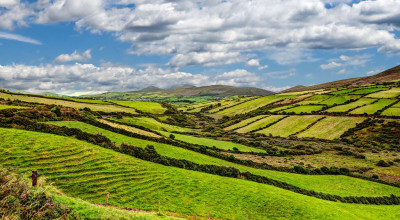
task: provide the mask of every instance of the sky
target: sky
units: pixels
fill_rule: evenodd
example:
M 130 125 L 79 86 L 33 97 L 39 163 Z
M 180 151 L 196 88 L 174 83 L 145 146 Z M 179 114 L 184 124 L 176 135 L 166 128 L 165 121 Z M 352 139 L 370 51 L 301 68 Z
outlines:
M 336 0 L 157 0 L 0 0 L 0 87 L 33 93 L 52 92 L 69 95 L 91 94 L 109 91 L 130 91 L 152 86 L 168 88 L 184 85 L 229 85 L 241 87 L 252 86 L 277 92 L 298 85 L 312 85 L 337 80 L 372 75 L 400 64 L 400 0 L 370 0 L 366 1 Z

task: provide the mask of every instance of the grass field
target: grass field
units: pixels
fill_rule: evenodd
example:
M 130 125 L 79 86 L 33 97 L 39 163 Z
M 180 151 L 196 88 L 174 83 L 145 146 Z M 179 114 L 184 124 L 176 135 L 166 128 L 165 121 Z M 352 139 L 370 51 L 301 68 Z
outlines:
M 396 219 L 400 217 L 400 206 L 385 206 L 349 204 L 326 201 L 298 194 L 267 185 L 238 179 L 227 178 L 163 166 L 140 160 L 105 149 L 91 144 L 66 137 L 9 129 L 0 128 L 0 137 L 2 144 L 0 148 L 1 157 L 0 162 L 4 165 L 18 167 L 27 170 L 38 169 L 40 174 L 44 174 L 58 187 L 69 196 L 77 197 L 90 202 L 103 203 L 106 192 L 110 192 L 109 204 L 118 206 L 152 210 L 156 210 L 159 199 L 163 210 L 165 210 L 191 216 L 197 215 L 205 218 L 210 210 L 213 218 L 228 219 L 243 219 L 248 213 L 250 219 L 282 218 L 315 219 L 348 219 L 352 218 L 369 219 Z M 377 194 L 374 186 L 382 187 L 384 194 L 391 193 L 397 194 L 396 189 L 390 187 L 351 178 L 338 176 L 322 176 L 326 179 L 324 187 L 330 187 L 334 190 L 340 190 L 341 186 L 332 187 L 331 183 L 340 179 L 343 185 L 351 186 L 346 193 L 353 191 L 373 190 L 368 195 Z M 320 181 L 315 181 L 311 184 L 322 185 Z M 312 178 L 322 178 L 318 176 L 308 176 Z
M 247 171 L 259 175 L 287 182 L 294 185 L 304 188 L 333 194 L 346 196 L 351 195 L 367 196 L 372 194 L 377 196 L 386 195 L 390 192 L 396 193 L 400 195 L 400 189 L 386 186 L 386 185 L 379 184 L 344 176 L 330 176 L 326 175 L 320 176 L 294 174 L 267 170 L 257 169 L 244 166 L 225 161 L 205 155 L 177 147 L 169 145 L 133 138 L 118 134 L 112 132 L 79 122 L 73 123 L 66 123 L 71 127 L 79 128 L 95 135 L 98 131 L 118 144 L 123 142 L 144 148 L 148 145 L 153 145 L 159 154 L 175 158 L 188 160 L 200 164 L 209 164 L 239 168 L 243 172 Z M 355 188 L 353 189 L 354 186 L 360 186 Z
M 382 112 L 381 115 L 388 116 L 400 116 L 400 108 L 396 108 L 393 107 L 389 108 Z
M 296 114 L 304 113 L 308 113 L 317 112 L 323 109 L 324 106 L 320 105 L 300 105 L 302 106 L 298 106 L 291 108 L 283 110 L 280 112 L 285 112 L 287 113 L 292 112 Z
M 29 102 L 39 103 L 51 105 L 52 104 L 56 105 L 60 105 L 68 107 L 76 108 L 78 109 L 87 107 L 94 111 L 115 112 L 127 112 L 132 114 L 136 114 L 135 110 L 131 108 L 127 108 L 113 105 L 105 104 L 106 105 L 98 104 L 92 104 L 88 103 L 78 102 L 67 101 L 59 99 L 51 99 L 39 97 L 32 97 L 24 95 L 16 95 L 4 93 L 0 93 L 0 98 L 15 100 L 17 99 L 22 101 Z
M 163 107 L 160 103 L 154 102 L 148 102 L 130 101 L 111 101 L 119 105 L 130 107 L 138 110 L 144 112 L 154 114 L 163 114 L 167 109 Z
M 257 116 L 250 118 L 244 120 L 238 123 L 232 125 L 225 128 L 223 129 L 226 130 L 234 130 L 238 128 L 242 127 L 249 124 L 262 118 L 267 117 L 266 115 L 261 115 Z
M 5 109 L 23 109 L 27 107 L 17 106 L 3 105 L 0 104 L 0 110 Z
M 335 91 L 328 94 L 337 95 L 341 95 L 350 93 L 354 91 L 356 89 L 341 89 L 343 90 Z
M 350 94 L 361 95 L 373 93 L 378 92 L 383 90 L 387 90 L 387 88 L 381 87 L 372 87 L 368 88 L 358 89 L 348 94 Z
M 363 105 L 369 104 L 375 101 L 376 101 L 376 99 L 362 98 L 354 102 L 348 103 L 350 104 L 341 105 L 330 108 L 324 111 L 329 112 L 346 112 L 350 110 L 351 109 L 356 108 Z
M 362 114 L 366 113 L 369 114 L 373 114 L 378 111 L 395 102 L 397 101 L 394 99 L 380 99 L 375 103 L 371 104 L 357 108 L 349 113 L 352 114 Z
M 122 129 L 135 133 L 147 136 L 154 137 L 160 137 L 160 136 L 154 133 L 129 126 L 116 123 L 108 121 L 109 120 L 99 119 L 97 120 L 100 122 L 109 125 L 113 127 Z
M 295 107 L 292 105 L 285 105 L 287 106 L 283 106 L 271 109 L 271 110 L 268 111 L 272 112 L 279 112 L 279 111 L 291 108 Z
M 333 96 L 322 94 L 318 95 L 315 95 L 308 98 L 296 104 L 302 105 L 311 104 L 317 104 L 328 99 L 332 97 Z
M 272 103 L 286 98 L 292 97 L 293 96 L 277 95 L 269 95 L 271 96 L 266 96 L 255 99 L 243 103 L 224 110 L 219 112 L 217 114 L 231 116 L 238 114 L 241 114 L 249 112 Z
M 209 138 L 203 138 L 186 135 L 178 134 L 172 134 L 174 135 L 176 140 L 184 141 L 185 142 L 195 144 L 202 145 L 210 147 L 214 147 L 221 149 L 229 150 L 233 150 L 233 148 L 237 148 L 239 151 L 246 152 L 260 152 L 265 153 L 265 150 L 257 149 L 259 148 L 249 147 L 241 144 L 225 141 L 217 140 Z M 160 132 L 164 135 L 168 137 L 168 136 L 173 133 L 165 132 Z
M 346 131 L 351 128 L 355 127 L 357 123 L 360 123 L 365 120 L 365 118 L 345 117 L 326 117 L 305 131 L 297 135 L 299 137 L 312 137 L 332 140 L 338 138 Z
M 350 100 L 355 100 L 360 98 L 362 96 L 356 95 L 342 95 L 338 96 L 333 96 L 326 100 L 319 103 L 320 104 L 331 106 L 337 104 L 335 105 L 340 105 L 345 103 L 346 102 Z
M 269 116 L 260 120 L 250 124 L 242 128 L 236 130 L 236 132 L 241 133 L 247 133 L 252 131 L 255 130 L 262 128 L 286 116 L 282 115 L 272 115 L 270 116 Z
M 307 115 L 305 116 L 290 116 L 267 128 L 257 132 L 258 133 L 266 134 L 267 135 L 271 134 L 274 136 L 279 136 L 286 137 L 300 131 L 304 129 L 310 124 L 311 124 L 323 116 L 313 115 Z
M 160 131 L 175 132 L 173 131 L 182 132 L 193 132 L 193 129 L 187 128 L 185 128 L 160 122 L 153 118 L 149 117 L 124 117 L 120 119 L 116 118 L 112 118 L 112 120 L 129 124 L 145 127 L 153 130 Z
M 366 97 L 377 98 L 395 98 L 399 96 L 400 94 L 400 88 L 392 88 L 392 89 L 385 91 L 383 91 L 371 94 Z

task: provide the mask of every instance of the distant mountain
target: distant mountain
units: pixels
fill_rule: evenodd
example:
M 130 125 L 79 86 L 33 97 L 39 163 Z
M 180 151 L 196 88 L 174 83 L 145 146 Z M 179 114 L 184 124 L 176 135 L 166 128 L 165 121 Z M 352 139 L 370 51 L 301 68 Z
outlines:
M 175 96 L 243 96 L 241 95 L 250 96 L 269 95 L 273 94 L 273 92 L 253 87 L 239 87 L 220 85 L 213 85 L 209 86 L 204 86 L 200 87 L 192 86 L 184 86 L 175 88 L 168 90 L 162 92 Z
M 133 91 L 135 92 L 140 93 L 145 93 L 158 92 L 163 90 L 163 89 L 153 86 L 149 86 L 145 88 L 137 91 Z
M 342 87 L 356 85 L 372 84 L 374 83 L 391 81 L 400 80 L 400 65 L 397 66 L 392 68 L 375 75 L 364 77 L 353 78 L 336 81 L 321 84 L 310 86 L 297 86 L 284 91 L 282 92 L 294 92 L 310 90 L 323 89 L 337 87 Z
M 57 97 L 69 97 L 67 96 L 58 94 L 50 92 L 44 92 L 39 94 L 40 95 L 48 96 Z

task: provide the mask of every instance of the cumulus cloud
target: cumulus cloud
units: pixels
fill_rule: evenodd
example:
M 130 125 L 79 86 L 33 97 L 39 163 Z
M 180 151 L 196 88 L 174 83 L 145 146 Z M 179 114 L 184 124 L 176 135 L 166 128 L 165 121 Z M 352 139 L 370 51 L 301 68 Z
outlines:
M 76 50 L 71 54 L 62 54 L 57 57 L 56 58 L 54 61 L 56 63 L 64 63 L 74 61 L 88 61 L 90 60 L 92 56 L 91 55 L 91 50 L 89 49 L 84 52 L 80 54 Z
M 248 66 L 258 66 L 256 67 L 260 66 L 259 60 L 257 59 L 250 59 L 252 60 L 248 60 L 246 64 Z
M 31 92 L 41 92 L 48 91 L 59 92 L 65 94 L 81 94 L 82 92 L 105 91 L 123 91 L 139 89 L 152 85 L 162 88 L 169 88 L 188 84 L 198 86 L 214 84 L 220 84 L 236 86 L 253 86 L 258 84 L 262 79 L 255 74 L 242 69 L 238 69 L 220 74 L 212 75 L 195 74 L 150 66 L 142 69 L 136 69 L 131 67 L 114 65 L 100 66 L 96 66 L 92 64 L 84 64 L 77 63 L 68 65 L 58 64 L 50 64 L 38 66 L 20 65 L 16 65 L 0 66 L 0 87 L 5 88 L 16 89 Z
M 22 42 L 27 43 L 38 45 L 41 45 L 42 43 L 40 41 L 27 37 L 15 34 L 3 32 L 0 32 L 0 39 L 2 39 L 13 40 Z
M 292 68 L 291 69 L 280 71 L 269 72 L 265 74 L 267 76 L 274 79 L 286 79 L 288 78 L 296 75 L 296 69 Z
M 331 62 L 327 64 L 321 64 L 320 67 L 325 70 L 325 69 L 329 69 L 336 68 L 342 66 L 342 63 Z
M 339 58 L 331 60 L 331 62 L 327 64 L 321 64 L 320 66 L 322 70 L 332 69 L 340 67 L 354 67 L 365 66 L 367 62 L 369 62 L 371 58 L 371 55 L 367 54 L 362 54 L 364 55 L 349 56 L 343 55 L 339 56 Z M 346 72 L 345 68 L 344 70 L 343 68 L 342 70 L 338 72 L 338 74 L 342 74 Z

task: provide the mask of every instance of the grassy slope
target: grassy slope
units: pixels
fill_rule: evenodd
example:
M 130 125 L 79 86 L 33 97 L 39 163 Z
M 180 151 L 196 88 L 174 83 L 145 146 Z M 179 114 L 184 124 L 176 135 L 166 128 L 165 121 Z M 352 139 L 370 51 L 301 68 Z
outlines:
M 261 107 L 265 106 L 269 104 L 285 98 L 291 97 L 293 96 L 289 96 L 279 95 L 281 96 L 275 95 L 269 95 L 271 96 L 266 96 L 251 100 L 243 103 L 224 110 L 220 112 L 217 113 L 221 115 L 226 115 L 230 116 L 249 112 Z
M 396 108 L 390 107 L 392 108 L 389 108 L 382 112 L 381 115 L 388 116 L 400 116 L 400 108 Z
M 301 106 L 296 106 L 296 107 L 283 110 L 280 112 L 292 112 L 296 114 L 305 113 L 311 113 L 315 111 L 316 112 L 320 111 L 325 106 L 319 105 L 305 105 Z
M 225 128 L 223 129 L 226 130 L 233 130 L 243 126 L 247 125 L 264 117 L 267 117 L 264 115 L 260 115 L 258 116 L 257 116 L 250 118 L 244 120 L 238 123 L 232 125 Z
M 362 98 L 354 102 L 348 103 L 350 104 L 336 106 L 328 109 L 327 108 L 326 112 L 345 112 L 351 109 L 367 104 L 369 104 L 375 101 L 377 99 L 375 99 Z
M 397 100 L 393 99 L 380 99 L 375 103 L 360 107 L 350 112 L 350 114 L 362 114 L 366 113 L 369 114 L 373 114 L 378 111 L 391 104 L 395 102 Z
M 272 115 L 265 118 L 264 118 L 260 120 L 250 124 L 242 128 L 236 130 L 236 132 L 241 133 L 246 133 L 254 130 L 259 129 L 268 125 L 286 116 L 282 115 Z
M 160 154 L 174 158 L 180 159 L 184 159 L 201 164 L 209 164 L 235 167 L 244 172 L 248 171 L 252 173 L 287 182 L 300 187 L 312 190 L 334 194 L 347 196 L 351 195 L 368 196 L 374 195 L 378 196 L 383 195 L 389 195 L 393 193 L 400 195 L 400 189 L 366 181 L 344 176 L 330 176 L 326 175 L 320 176 L 304 175 L 257 169 L 239 165 L 191 151 L 169 145 L 133 138 L 118 134 L 112 132 L 79 122 L 74 123 L 68 123 L 69 126 L 79 128 L 91 133 L 95 133 L 100 132 L 118 144 L 125 142 L 136 146 L 143 147 L 147 146 L 148 144 L 153 145 Z
M 160 137 L 160 136 L 154 133 L 129 126 L 116 123 L 108 121 L 109 120 L 99 119 L 98 120 L 99 122 L 112 126 L 112 127 L 124 129 L 131 132 L 147 136 L 154 137 Z
M 16 106 L 4 105 L 0 105 L 0 110 L 5 109 L 23 109 L 27 107 Z
M 275 124 L 267 128 L 257 132 L 257 133 L 268 134 L 266 135 L 271 134 L 275 136 L 283 136 L 285 137 L 293 134 L 304 129 L 310 124 L 314 122 L 324 116 L 312 115 L 308 115 L 306 116 L 291 116 L 282 120 Z
M 303 101 L 302 101 L 296 104 L 304 105 L 307 104 L 316 104 L 326 100 L 330 98 L 331 98 L 331 96 L 322 94 L 323 95 L 315 95 L 308 98 Z
M 216 146 L 215 147 L 220 149 L 231 150 L 235 147 L 240 151 L 245 152 L 261 152 L 265 153 L 265 150 L 263 150 L 256 148 L 250 147 L 240 144 L 226 141 L 222 141 L 209 138 L 204 138 L 196 137 L 188 135 L 177 134 L 173 134 L 175 137 L 175 139 L 189 143 L 202 145 L 210 147 Z M 167 132 L 160 132 L 164 135 L 168 137 L 171 133 Z
M 163 107 L 162 106 L 160 103 L 154 102 L 147 102 L 129 101 L 111 101 L 114 103 L 125 106 L 134 108 L 143 112 L 154 114 L 163 114 L 167 109 Z
M 392 88 L 392 89 L 385 91 L 383 91 L 371 94 L 366 97 L 381 98 L 394 98 L 399 96 L 400 94 L 400 88 Z
M 171 132 L 175 131 L 180 132 L 191 132 L 194 130 L 189 128 L 185 128 L 177 126 L 164 123 L 158 121 L 153 118 L 147 117 L 123 117 L 122 119 L 112 118 L 112 120 L 113 120 L 129 124 L 136 125 L 159 131 L 166 131 Z
M 75 108 L 83 108 L 87 107 L 94 111 L 115 112 L 126 112 L 134 114 L 136 113 L 134 109 L 117 106 L 106 104 L 107 105 L 98 104 L 94 104 L 68 101 L 56 99 L 52 99 L 37 97 L 32 97 L 24 95 L 15 95 L 3 93 L 0 93 L 0 98 L 15 100 L 16 99 L 27 102 L 32 102 L 45 104 L 52 105 L 50 104 L 59 105 Z
M 340 105 L 344 103 L 349 100 L 354 99 L 358 99 L 362 96 L 356 95 L 342 95 L 338 96 L 333 96 L 330 98 L 326 100 L 319 103 L 320 104 L 324 104 L 330 106 L 335 105 L 333 104 Z
M 338 138 L 346 131 L 351 128 L 355 127 L 357 123 L 361 123 L 366 118 L 344 117 L 328 117 L 324 119 L 323 119 L 313 126 L 305 131 L 297 135 L 299 137 L 313 137 L 332 140 Z
M 79 141 L 67 137 L 1 128 L 0 132 L 1 144 L 1 163 L 30 170 L 37 168 L 41 174 L 44 174 L 68 195 L 81 198 L 91 202 L 103 203 L 106 192 L 110 192 L 110 204 L 121 206 L 145 209 L 156 209 L 159 199 L 164 209 L 186 215 L 193 215 L 206 216 L 210 210 L 213 218 L 236 219 L 243 219 L 248 213 L 251 219 L 274 218 L 318 219 L 400 219 L 400 206 L 383 206 L 348 204 L 325 201 L 291 192 L 267 185 L 254 183 L 249 181 L 222 177 L 157 165 L 114 152 L 88 143 Z

